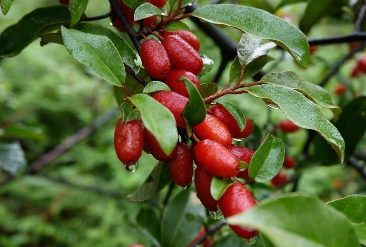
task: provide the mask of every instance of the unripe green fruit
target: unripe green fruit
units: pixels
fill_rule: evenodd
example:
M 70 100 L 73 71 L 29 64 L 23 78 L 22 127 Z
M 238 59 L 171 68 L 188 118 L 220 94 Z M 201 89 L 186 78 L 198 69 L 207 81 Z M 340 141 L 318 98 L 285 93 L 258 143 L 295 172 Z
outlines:
M 198 52 L 200 48 L 200 44 L 198 38 L 191 32 L 186 30 L 182 30 L 171 32 L 165 31 L 164 29 L 163 36 L 165 38 L 170 35 L 176 35 L 183 39 L 184 40 L 190 45 Z
M 148 73 L 153 77 L 159 79 L 163 79 L 167 78 L 170 73 L 171 68 L 171 64 L 167 53 L 162 44 L 158 41 L 154 39 L 150 39 L 143 42 L 140 49 L 140 55 L 142 63 Z
M 122 0 L 118 0 L 118 3 L 124 15 L 131 26 L 134 26 L 134 14 L 135 10 L 128 7 Z M 111 18 L 112 25 L 118 30 L 121 32 L 126 32 L 126 30 L 123 25 L 119 19 L 116 15 L 112 15 Z M 112 13 L 112 9 L 111 7 L 111 11 Z
M 196 87 L 199 91 L 200 86 L 200 82 L 197 76 L 194 74 L 188 71 L 182 70 L 172 70 L 170 74 L 167 79 L 163 81 L 169 86 L 171 90 L 180 94 L 186 97 L 189 97 L 186 87 L 183 81 L 179 80 L 182 76 L 185 77 L 191 81 Z
M 189 148 L 186 144 L 180 142 L 177 146 L 177 154 L 176 158 L 168 163 L 168 168 L 173 181 L 178 185 L 182 187 L 184 187 L 188 186 L 192 183 L 193 171 L 193 158 L 191 152 Z
M 160 161 L 167 161 L 172 160 L 176 157 L 177 153 L 176 149 L 174 149 L 172 153 L 168 156 L 164 153 L 155 137 L 145 128 L 143 132 L 144 139 L 146 146 L 148 150 L 154 158 Z
M 201 165 L 197 164 L 197 167 L 195 171 L 195 184 L 197 195 L 203 205 L 207 210 L 212 211 L 217 211 L 217 202 L 212 196 L 210 191 L 212 179 L 213 179 L 213 175 L 209 172 L 204 169 Z

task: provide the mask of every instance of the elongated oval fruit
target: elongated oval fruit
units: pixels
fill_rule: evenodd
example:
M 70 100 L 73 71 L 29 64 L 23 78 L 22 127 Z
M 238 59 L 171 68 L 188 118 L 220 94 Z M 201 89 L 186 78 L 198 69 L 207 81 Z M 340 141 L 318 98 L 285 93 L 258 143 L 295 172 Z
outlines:
M 145 18 L 144 21 L 144 27 L 146 28 L 150 28 L 153 23 L 157 20 L 157 17 L 155 16 L 150 16 L 152 17 Z
M 124 15 L 128 21 L 131 26 L 133 27 L 135 22 L 134 21 L 134 14 L 135 10 L 131 8 L 128 7 L 122 0 L 118 0 L 118 3 Z M 126 30 L 123 25 L 119 19 L 116 14 L 112 14 L 111 17 L 111 21 L 114 27 L 121 32 L 126 32 Z M 111 7 L 111 11 L 112 13 L 112 9 Z
M 212 197 L 210 189 L 213 176 L 210 172 L 206 171 L 201 165 L 197 164 L 197 167 L 195 171 L 195 184 L 197 195 L 197 196 L 200 200 L 202 204 L 207 210 L 212 211 L 217 211 L 217 201 Z
M 219 206 L 225 218 L 238 214 L 242 213 L 253 207 L 257 205 L 257 201 L 249 190 L 245 186 L 238 182 L 230 186 L 225 192 L 219 201 Z M 254 237 L 259 233 L 256 230 L 235 225 L 229 225 L 232 229 L 238 236 L 242 238 L 249 239 Z
M 149 3 L 159 8 L 161 8 L 166 4 L 166 0 L 148 0 Z
M 182 113 L 184 109 L 188 102 L 188 98 L 185 97 L 177 93 L 168 91 L 160 91 L 153 96 L 153 98 L 163 105 L 172 112 L 175 118 L 177 126 L 181 128 L 185 128 L 185 122 L 182 116 Z
M 282 131 L 286 133 L 290 133 L 298 131 L 300 128 L 299 126 L 295 125 L 292 121 L 288 120 L 283 120 L 280 124 L 279 126 Z
M 122 119 L 119 119 L 116 125 L 114 137 L 114 144 L 117 155 L 121 162 L 127 165 L 131 165 L 136 163 L 141 156 L 144 143 L 142 122 L 138 120 L 133 120 L 128 122 L 123 126 L 121 126 L 122 122 Z
M 191 152 L 189 148 L 186 144 L 180 142 L 177 146 L 177 153 L 176 158 L 168 163 L 168 168 L 171 176 L 174 182 L 178 185 L 182 187 L 184 187 L 188 186 L 192 183 L 193 171 L 193 158 Z
M 243 131 L 240 131 L 239 126 L 236 120 L 228 110 L 224 107 L 221 105 L 217 104 L 210 108 L 210 110 L 212 115 L 216 117 L 226 125 L 230 132 L 233 138 L 244 138 L 248 137 L 251 133 L 253 129 L 253 126 L 250 120 L 246 117 L 246 125 Z
M 249 164 L 255 152 L 255 151 L 252 150 L 246 147 L 236 145 L 232 144 L 230 144 L 229 143 L 228 148 L 239 160 L 239 161 L 243 161 Z M 248 168 L 244 170 L 239 172 L 237 176 L 237 177 L 246 179 L 250 179 L 248 172 Z
M 163 36 L 164 38 L 170 35 L 176 35 L 183 39 L 185 41 L 190 45 L 198 52 L 200 48 L 200 44 L 198 39 L 192 32 L 185 30 L 178 30 L 180 31 L 175 31 L 171 32 L 165 31 L 163 32 Z
M 142 63 L 148 73 L 152 76 L 158 79 L 163 79 L 167 78 L 170 72 L 171 68 L 171 64 L 167 53 L 162 44 L 158 41 L 154 39 L 150 39 L 143 42 L 140 49 L 140 54 Z
M 236 176 L 239 171 L 239 161 L 237 157 L 227 148 L 221 144 L 217 142 L 210 140 L 204 140 L 197 143 L 194 149 L 194 154 L 196 159 L 201 166 L 206 170 L 213 174 L 214 176 L 227 178 Z
M 180 37 L 176 35 L 168 35 L 162 43 L 168 55 L 173 69 L 181 69 L 189 71 L 197 75 L 202 72 L 203 66 L 203 62 L 196 50 Z
M 284 160 L 283 167 L 288 168 L 286 169 L 291 169 L 295 167 L 296 166 L 296 162 L 294 158 L 290 156 L 286 156 Z
M 215 117 L 209 114 L 206 114 L 206 116 L 205 120 L 201 123 L 193 127 L 194 132 L 199 138 L 203 140 L 208 139 L 213 140 L 226 146 L 232 142 L 232 137 L 229 130 L 228 129 L 225 125 L 225 124 Z
M 143 132 L 143 135 L 146 146 L 148 150 L 154 158 L 160 161 L 167 161 L 172 160 L 176 157 L 177 153 L 177 151 L 175 148 L 173 151 L 169 156 L 166 155 L 161 148 L 160 145 L 154 136 L 145 128 Z
M 187 78 L 188 79 L 195 85 L 198 90 L 200 86 L 200 81 L 196 75 L 188 71 L 182 70 L 172 70 L 170 74 L 167 79 L 163 81 L 170 87 L 172 91 L 176 92 L 186 97 L 189 97 L 186 87 L 183 81 L 178 79 L 182 77 L 182 76 Z

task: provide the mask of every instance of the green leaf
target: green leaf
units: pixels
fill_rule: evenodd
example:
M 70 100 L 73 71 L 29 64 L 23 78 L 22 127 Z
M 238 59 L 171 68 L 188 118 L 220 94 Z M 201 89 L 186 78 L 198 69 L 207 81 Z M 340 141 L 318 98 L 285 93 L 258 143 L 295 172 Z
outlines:
M 147 1 L 143 0 L 123 0 L 124 3 L 129 7 L 133 9 L 136 9 L 137 7 Z
M 13 142 L 15 143 L 0 143 L 0 169 L 4 170 L 9 173 L 13 175 L 15 175 L 25 168 L 26 162 L 23 150 L 22 149 L 18 142 Z
M 338 155 L 340 162 L 343 163 L 344 157 L 345 144 L 341 135 L 335 126 L 325 118 L 319 108 L 302 94 L 290 88 L 278 85 L 269 84 L 265 85 L 261 85 L 250 87 L 247 89 L 249 93 L 256 97 L 261 98 L 268 102 L 268 103 L 277 105 L 287 117 L 287 118 L 300 127 L 314 130 L 324 137 L 336 151 Z
M 143 93 L 148 94 L 155 92 L 162 91 L 171 91 L 169 87 L 169 86 L 162 82 L 158 81 L 152 81 L 145 86 L 143 90 Z
M 327 204 L 332 207 L 341 212 L 346 216 L 347 216 L 352 223 L 366 223 L 366 196 L 364 195 L 351 195 L 346 197 L 332 201 L 328 202 Z
M 263 69 L 264 66 L 269 62 L 273 61 L 273 58 L 267 55 L 265 55 L 255 60 L 246 67 L 244 71 L 243 77 L 241 81 L 242 82 L 243 82 L 251 78 Z M 239 80 L 242 67 L 239 62 L 239 61 L 238 57 L 236 57 L 231 66 L 230 71 L 230 82 L 235 83 Z
M 200 92 L 203 98 L 205 98 L 214 94 L 217 92 L 218 92 L 218 87 L 216 83 L 212 82 L 207 82 L 209 83 L 201 83 L 200 86 Z
M 0 138 L 13 138 L 27 140 L 45 141 L 46 140 L 46 136 L 42 129 L 38 128 L 34 128 L 21 124 L 14 124 L 7 126 L 1 131 L 0 129 Z
M 81 17 L 85 11 L 87 7 L 88 3 L 88 0 L 70 0 L 69 9 L 70 9 L 71 19 L 70 25 L 73 26 L 78 23 Z
M 136 60 L 138 55 L 136 53 L 126 41 L 120 36 L 114 32 L 102 26 L 88 23 L 81 23 L 74 27 L 76 29 L 85 33 L 86 33 L 105 36 L 111 40 L 118 51 L 124 63 L 128 66 L 135 71 L 138 71 L 138 67 L 136 65 L 134 61 Z
M 10 9 L 11 6 L 14 0 L 0 0 L 1 9 L 3 14 L 6 15 Z
M 305 68 L 309 59 L 309 47 L 306 36 L 294 26 L 278 17 L 270 14 L 268 12 L 250 7 L 230 4 L 220 4 L 216 5 L 209 5 L 201 7 L 192 13 L 197 17 L 204 21 L 219 25 L 230 26 L 239 29 L 247 34 L 260 39 L 268 40 L 274 42 L 281 47 L 289 52 L 295 59 L 301 67 Z
M 159 162 L 154 168 L 150 174 L 143 183 L 138 190 L 131 194 L 127 196 L 128 199 L 133 202 L 140 202 L 147 201 L 153 198 L 169 183 L 171 179 L 170 176 L 169 171 L 166 164 L 163 162 Z
M 359 240 L 361 244 L 366 245 L 366 224 L 352 224 L 357 234 Z
M 276 47 L 276 44 L 267 40 L 259 39 L 246 34 L 243 34 L 240 41 L 238 45 L 238 50 L 237 50 L 239 61 L 241 65 L 246 67 L 247 66 L 254 61 L 259 58 L 265 56 L 268 52 Z
M 238 124 L 240 131 L 242 131 L 245 129 L 246 123 L 246 119 L 244 113 L 234 104 L 230 102 L 219 102 L 218 104 L 222 105 L 226 110 L 230 112 L 233 117 L 234 117 Z
M 202 76 L 206 74 L 211 71 L 211 70 L 214 65 L 214 61 L 210 58 L 205 55 L 201 55 L 201 58 L 203 62 L 203 68 L 200 74 L 200 76 Z
M 270 134 L 268 134 L 265 140 L 254 154 L 254 155 L 250 162 L 249 167 L 249 174 L 250 178 L 254 178 L 258 182 L 265 182 L 271 179 L 277 175 L 281 168 L 283 164 L 285 153 L 285 148 L 284 144 L 281 139 L 277 138 Z
M 227 235 L 217 240 L 217 238 L 215 238 L 215 241 L 212 247 L 263 247 L 263 245 L 258 240 L 253 244 L 246 243 L 246 242 L 235 234 L 232 233 L 232 234 Z
M 62 37 L 61 33 L 57 32 L 59 33 L 53 33 L 43 34 L 39 36 L 41 39 L 40 44 L 42 47 L 48 44 L 53 43 L 57 44 L 64 45 L 62 38 Z
M 160 237 L 160 220 L 156 211 L 151 208 L 142 208 L 139 213 L 136 219 L 138 225 L 147 237 L 155 244 L 153 245 L 159 246 L 161 245 L 159 241 Z
M 234 183 L 234 181 L 232 180 L 219 178 L 217 177 L 213 177 L 211 184 L 210 191 L 213 198 L 217 201 L 218 201 L 225 192 L 228 187 Z
M 176 9 L 178 6 L 178 0 L 168 0 L 170 8 L 172 9 Z M 193 2 L 195 0 L 182 0 L 181 8 L 182 6 L 182 8 L 185 7 Z
M 167 31 L 174 32 L 172 31 L 186 30 L 190 30 L 190 27 L 182 21 L 174 21 L 170 22 L 166 25 L 165 25 L 164 29 Z
M 149 3 L 145 3 L 141 5 L 135 10 L 134 16 L 134 20 L 136 21 L 140 20 L 153 16 L 166 16 L 159 8 Z
M 17 23 L 9 27 L 2 32 L 0 36 L 0 57 L 11 57 L 17 55 L 38 37 L 37 34 L 42 28 L 48 25 L 58 23 L 62 23 L 70 21 L 70 14 L 66 6 L 51 6 L 53 7 L 39 8 L 26 15 Z M 54 29 L 58 27 L 54 25 Z
M 165 107 L 153 98 L 147 95 L 143 94 L 137 94 L 128 98 L 134 106 L 135 105 L 140 112 L 142 121 L 146 129 L 150 131 L 153 136 L 155 137 L 164 153 L 169 156 L 175 148 L 177 144 L 178 140 L 178 134 L 175 119 L 172 113 Z
M 179 80 L 183 81 L 187 89 L 189 96 L 189 101 L 186 106 L 182 113 L 182 115 L 185 120 L 190 126 L 194 126 L 204 121 L 206 114 L 206 107 L 203 99 L 195 85 L 188 79 L 182 76 Z
M 126 74 L 122 59 L 119 53 L 111 40 L 106 37 L 98 35 L 88 34 L 75 30 L 69 30 L 63 27 L 62 28 L 62 35 L 65 46 L 70 55 L 78 61 L 88 67 L 105 80 L 117 86 L 123 85 L 126 77 Z
M 264 201 L 259 205 L 244 213 L 231 217 L 227 219 L 228 223 L 238 225 L 249 227 L 259 230 L 263 234 L 277 247 L 360 247 L 359 243 L 354 229 L 345 216 L 332 208 L 323 204 L 318 198 L 297 194 L 294 194 Z
M 142 93 L 144 87 L 139 83 L 129 74 L 127 74 L 125 83 L 124 85 L 132 95 L 139 93 Z M 121 105 L 128 96 L 122 87 L 113 86 L 116 100 L 118 105 Z
M 177 247 L 187 247 L 189 244 L 196 236 L 203 224 L 203 218 L 205 211 L 202 205 L 200 204 L 193 205 L 191 199 L 191 190 L 183 190 L 168 204 L 164 211 L 161 226 L 161 238 L 162 246 Z
M 264 82 L 281 85 L 292 88 L 304 94 L 310 99 L 317 104 L 321 106 L 329 109 L 333 111 L 335 118 L 339 118 L 338 117 L 341 112 L 341 108 L 333 104 L 331 97 L 328 91 L 319 86 L 307 81 L 302 80 L 298 75 L 293 72 L 289 71 L 283 72 L 275 72 L 267 74 L 260 80 Z

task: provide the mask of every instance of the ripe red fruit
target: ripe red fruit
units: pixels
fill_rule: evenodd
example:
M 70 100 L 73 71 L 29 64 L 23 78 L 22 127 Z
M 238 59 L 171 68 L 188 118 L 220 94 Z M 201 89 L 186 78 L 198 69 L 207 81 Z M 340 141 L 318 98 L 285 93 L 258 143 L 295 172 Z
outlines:
M 200 48 L 200 44 L 198 38 L 191 32 L 185 30 L 181 30 L 172 32 L 169 32 L 164 30 L 163 35 L 164 39 L 165 38 L 170 35 L 176 35 L 183 39 L 184 40 L 190 45 L 198 52 Z
M 157 17 L 155 16 L 150 16 L 152 17 L 145 18 L 144 21 L 144 27 L 146 28 L 150 28 L 155 21 L 156 21 Z
M 236 120 L 228 110 L 224 107 L 218 104 L 217 104 L 210 108 L 210 112 L 211 111 L 213 116 L 217 117 L 220 121 L 224 123 L 229 130 L 233 138 L 244 138 L 248 137 L 251 133 L 253 129 L 253 126 L 250 120 L 246 117 L 246 126 L 244 130 L 240 131 L 238 124 Z
M 203 247 L 211 247 L 214 243 L 215 242 L 213 238 L 207 238 L 203 243 Z
M 225 218 L 238 214 L 242 213 L 253 207 L 257 205 L 257 201 L 249 190 L 245 186 L 238 182 L 230 186 L 225 192 L 219 201 L 219 206 Z M 242 238 L 249 239 L 255 237 L 258 233 L 258 231 L 249 228 L 245 228 L 237 225 L 229 225 L 232 229 L 238 236 Z
M 165 79 L 169 75 L 171 68 L 171 64 L 168 55 L 163 46 L 160 42 L 154 39 L 150 39 L 143 42 L 140 49 L 140 54 L 142 63 L 148 73 L 152 76 L 158 79 Z
M 195 171 L 195 184 L 197 195 L 203 205 L 207 210 L 212 211 L 217 211 L 217 202 L 212 196 L 210 190 L 211 184 L 213 177 L 213 175 L 209 172 L 204 169 L 201 165 L 197 164 L 197 167 Z
M 186 97 L 188 97 L 189 96 L 185 85 L 184 82 L 179 80 L 179 78 L 183 76 L 193 82 L 197 89 L 199 89 L 200 85 L 200 81 L 196 75 L 188 71 L 182 70 L 172 70 L 170 74 L 167 79 L 166 78 L 164 82 L 170 87 L 172 91 L 176 92 Z
M 221 144 L 217 142 L 210 140 L 204 140 L 195 145 L 194 152 L 195 157 L 199 164 L 206 170 L 213 174 L 214 176 L 227 178 L 236 176 L 239 171 L 239 161 L 237 157 L 227 148 Z
M 153 96 L 153 98 L 170 110 L 173 114 L 175 118 L 178 127 L 183 128 L 185 128 L 185 124 L 184 120 L 182 116 L 182 113 L 185 107 L 188 102 L 188 98 L 185 97 L 177 93 L 168 91 L 160 91 Z
M 343 84 L 338 84 L 335 89 L 334 92 L 336 95 L 341 95 L 347 90 L 347 86 Z
M 168 55 L 171 62 L 172 68 L 177 69 L 181 69 L 189 71 L 197 75 L 202 72 L 203 66 L 203 62 L 201 58 L 195 49 L 180 37 L 176 35 L 168 35 L 162 43 Z
M 288 169 L 291 169 L 295 167 L 296 166 L 296 162 L 294 158 L 290 156 L 286 156 L 284 160 L 283 166 Z
M 205 120 L 201 123 L 193 127 L 193 130 L 198 137 L 203 140 L 208 139 L 213 140 L 226 146 L 231 143 L 232 139 L 230 132 L 226 126 L 217 118 L 209 114 L 206 114 Z
M 118 3 L 124 15 L 128 21 L 131 26 L 135 25 L 134 24 L 134 14 L 135 10 L 131 8 L 128 7 L 122 0 L 118 0 Z M 121 22 L 115 14 L 111 16 L 111 20 L 114 27 L 121 32 L 125 32 L 126 30 Z M 112 9 L 111 10 L 112 12 Z
M 311 54 L 315 53 L 318 48 L 317 46 L 313 45 L 314 46 L 310 46 L 310 54 Z
M 161 8 L 166 4 L 166 0 L 148 0 L 149 3 L 159 8 Z
M 366 56 L 364 56 L 358 61 L 358 65 L 357 65 L 361 71 L 365 73 L 366 71 Z
M 359 66 L 357 66 L 352 70 L 351 74 L 351 78 L 358 77 L 360 74 L 360 70 Z
M 283 132 L 288 133 L 296 132 L 296 131 L 300 129 L 301 128 L 292 122 L 293 121 L 287 120 L 283 120 L 280 124 L 279 126 Z
M 65 5 L 69 5 L 69 0 L 60 0 L 60 2 L 59 0 L 60 4 Z
M 171 176 L 174 182 L 178 185 L 182 187 L 184 187 L 188 186 L 192 183 L 193 171 L 193 158 L 191 152 L 189 148 L 186 144 L 180 142 L 177 146 L 177 154 L 176 158 L 168 163 L 168 168 Z
M 238 161 L 243 161 L 249 164 L 255 152 L 255 151 L 252 150 L 246 147 L 238 146 L 233 144 L 229 144 L 228 147 L 228 149 L 240 160 Z M 243 170 L 245 171 L 240 171 L 237 177 L 246 179 L 250 179 L 248 172 L 248 169 Z
M 279 172 L 274 178 L 273 177 L 271 181 L 272 185 L 276 186 L 280 186 L 286 183 L 287 181 L 287 175 L 285 173 L 281 172 Z
M 156 139 L 147 129 L 144 129 L 143 134 L 145 143 L 149 152 L 152 154 L 154 158 L 160 161 L 166 161 L 171 160 L 175 158 L 177 154 L 177 150 L 175 148 L 172 153 L 168 156 L 164 153 Z
M 116 125 L 114 137 L 114 144 L 117 155 L 120 161 L 127 165 L 132 165 L 136 163 L 140 157 L 142 153 L 143 145 L 143 131 L 142 122 L 138 120 L 129 121 L 123 126 L 121 126 L 122 122 L 122 119 L 119 119 Z

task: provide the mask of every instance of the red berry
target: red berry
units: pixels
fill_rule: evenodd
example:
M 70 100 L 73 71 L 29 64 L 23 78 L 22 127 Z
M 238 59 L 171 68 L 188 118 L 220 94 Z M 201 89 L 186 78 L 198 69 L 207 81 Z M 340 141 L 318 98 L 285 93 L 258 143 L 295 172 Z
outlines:
M 163 33 L 163 37 L 165 38 L 170 35 L 176 35 L 183 39 L 184 40 L 190 45 L 198 52 L 200 48 L 200 44 L 198 38 L 191 32 L 184 30 L 180 30 L 178 31 L 171 32 L 165 31 Z
M 133 120 L 128 122 L 123 126 L 121 126 L 122 122 L 122 119 L 119 119 L 116 125 L 114 137 L 114 144 L 117 155 L 121 162 L 127 165 L 131 165 L 136 163 L 141 156 L 144 143 L 142 122 L 138 120 Z
M 193 171 L 193 158 L 191 152 L 189 148 L 186 144 L 180 142 L 177 146 L 177 154 L 176 158 L 168 163 L 168 168 L 171 176 L 174 182 L 178 185 L 182 187 L 184 187 L 188 186 L 192 183 Z
M 314 46 L 310 46 L 310 54 L 311 54 L 315 53 L 318 48 L 317 46 L 313 45 Z
M 358 61 L 358 65 L 357 65 L 362 72 L 366 73 L 366 56 L 364 56 Z
M 175 118 L 178 127 L 183 128 L 185 128 L 185 122 L 182 116 L 182 113 L 185 107 L 188 102 L 188 98 L 185 97 L 177 93 L 168 91 L 160 91 L 153 96 L 153 98 L 170 110 L 173 114 Z
M 290 133 L 298 131 L 300 128 L 299 126 L 295 125 L 292 121 L 288 120 L 284 120 L 280 123 L 279 127 L 283 130 L 282 131 L 286 133 Z
M 273 177 L 271 181 L 272 185 L 276 186 L 280 186 L 286 183 L 287 181 L 287 175 L 285 173 L 281 172 L 279 172 L 274 178 Z
M 179 78 L 183 76 L 193 82 L 197 89 L 199 89 L 200 85 L 200 81 L 196 75 L 188 71 L 182 70 L 172 70 L 170 74 L 167 79 L 166 78 L 164 82 L 170 87 L 172 91 L 176 92 L 186 97 L 188 97 L 189 96 L 185 85 L 184 82 L 179 80 Z
M 229 144 L 228 147 L 231 152 L 240 160 L 238 161 L 243 161 L 249 164 L 255 152 L 255 151 L 252 150 L 246 147 L 238 146 L 233 144 Z M 237 177 L 246 179 L 250 179 L 248 172 L 248 169 L 243 170 L 245 171 L 240 171 Z
M 214 243 L 215 242 L 213 238 L 206 238 L 206 239 L 203 243 L 203 247 L 211 247 Z
M 65 5 L 69 5 L 69 0 L 60 0 L 60 2 L 59 0 L 60 4 Z
M 154 158 L 160 161 L 166 161 L 171 160 L 175 158 L 177 154 L 177 150 L 175 148 L 172 153 L 168 156 L 164 153 L 156 139 L 147 129 L 144 129 L 143 136 L 144 134 L 144 140 L 146 144 L 147 148 Z
M 163 44 L 169 57 L 171 62 L 172 68 L 177 69 L 181 69 L 189 71 L 197 75 L 202 72 L 203 66 L 203 62 L 196 50 L 180 37 L 176 35 L 169 35 L 164 39 Z
M 144 27 L 146 28 L 150 28 L 155 21 L 156 21 L 157 17 L 155 16 L 150 16 L 152 17 L 145 18 L 144 21 Z
M 226 146 L 231 143 L 232 139 L 230 132 L 226 126 L 220 120 L 213 116 L 209 114 L 206 114 L 205 120 L 201 123 L 193 127 L 193 130 L 198 137 L 203 140 L 208 139 L 213 140 L 222 144 Z
M 165 79 L 169 75 L 171 68 L 171 64 L 168 55 L 163 46 L 160 42 L 154 39 L 150 39 L 143 42 L 140 49 L 140 54 L 143 65 L 148 73 L 152 76 L 158 79 Z
M 212 196 L 210 190 L 211 186 L 211 182 L 213 178 L 213 175 L 209 172 L 207 171 L 198 164 L 197 163 L 197 167 L 195 171 L 195 184 L 197 195 L 203 205 L 207 210 L 212 211 L 217 211 L 217 202 Z
M 211 173 L 215 176 L 220 177 L 227 177 L 225 178 L 233 177 L 237 175 L 239 171 L 239 161 L 237 157 L 227 148 L 223 145 L 217 142 L 210 140 L 204 140 L 195 145 L 194 153 L 199 165 L 202 165 L 203 168 Z
M 360 70 L 359 66 L 357 66 L 352 70 L 351 77 L 351 78 L 358 77 L 360 74 Z
M 149 3 L 159 8 L 161 8 L 166 4 L 166 0 L 148 0 Z
M 335 89 L 334 92 L 336 95 L 341 95 L 347 90 L 347 86 L 343 84 L 338 84 Z
M 251 133 L 253 129 L 253 126 L 250 120 L 246 117 L 246 126 L 244 130 L 240 131 L 238 124 L 236 120 L 228 110 L 224 107 L 218 104 L 217 104 L 210 108 L 210 112 L 211 111 L 213 116 L 217 117 L 220 121 L 224 123 L 229 130 L 232 135 L 233 138 L 244 138 L 248 137 Z
M 288 169 L 291 169 L 295 167 L 296 166 L 296 162 L 294 158 L 290 156 L 286 156 L 284 160 L 283 166 Z
M 230 186 L 225 192 L 219 201 L 219 206 L 225 218 L 238 214 L 242 213 L 257 205 L 257 201 L 249 190 L 245 186 L 238 182 Z M 238 236 L 242 238 L 249 239 L 255 237 L 258 233 L 258 231 L 249 228 L 245 228 L 237 225 L 229 225 L 232 229 Z
M 128 7 L 122 0 L 118 0 L 118 3 L 124 15 L 128 21 L 131 26 L 135 25 L 134 24 L 134 14 L 135 10 L 131 8 Z M 115 14 L 111 16 L 111 20 L 114 27 L 121 32 L 125 32 L 126 30 L 121 22 L 118 17 Z M 112 9 L 111 10 L 112 12 Z

